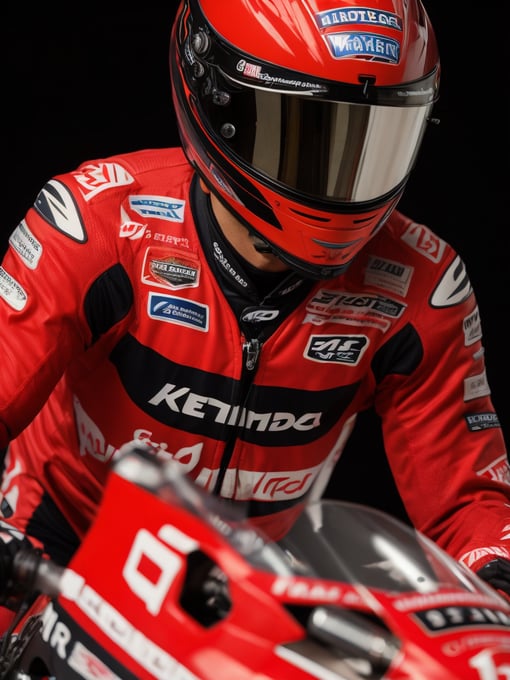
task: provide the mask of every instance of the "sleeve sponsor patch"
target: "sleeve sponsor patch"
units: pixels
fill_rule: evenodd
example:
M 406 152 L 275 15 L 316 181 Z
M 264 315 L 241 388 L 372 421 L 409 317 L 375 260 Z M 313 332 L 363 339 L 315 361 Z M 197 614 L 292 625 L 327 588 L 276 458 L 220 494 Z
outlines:
M 18 282 L 2 267 L 0 267 L 0 297 L 4 299 L 14 310 L 21 311 L 25 306 L 28 298 L 26 292 Z

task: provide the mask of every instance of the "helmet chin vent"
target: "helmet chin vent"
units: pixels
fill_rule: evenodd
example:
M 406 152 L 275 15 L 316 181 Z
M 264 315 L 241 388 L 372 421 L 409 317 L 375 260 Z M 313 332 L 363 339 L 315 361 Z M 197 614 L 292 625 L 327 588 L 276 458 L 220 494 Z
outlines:
M 326 223 L 331 221 L 331 218 L 305 212 L 299 211 L 294 208 L 290 207 L 289 211 L 304 218 L 318 222 Z

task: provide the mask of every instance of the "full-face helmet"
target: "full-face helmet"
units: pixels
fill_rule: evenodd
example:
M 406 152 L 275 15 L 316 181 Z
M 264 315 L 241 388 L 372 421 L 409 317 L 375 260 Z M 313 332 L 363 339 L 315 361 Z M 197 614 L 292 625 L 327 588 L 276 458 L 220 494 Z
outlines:
M 342 273 L 362 247 L 379 230 L 398 203 L 413 168 L 438 91 L 440 66 L 438 51 L 431 23 L 420 0 L 184 0 L 179 7 L 172 35 L 170 60 L 174 104 L 182 145 L 189 160 L 210 189 L 239 220 L 285 262 L 309 278 L 328 278 Z

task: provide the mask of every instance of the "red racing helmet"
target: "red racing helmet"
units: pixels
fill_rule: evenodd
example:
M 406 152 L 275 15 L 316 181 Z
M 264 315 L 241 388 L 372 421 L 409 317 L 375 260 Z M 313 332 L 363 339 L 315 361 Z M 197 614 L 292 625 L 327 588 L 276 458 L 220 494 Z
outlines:
M 182 146 L 191 164 L 229 211 L 288 265 L 308 277 L 319 279 L 339 275 L 384 223 L 399 200 L 414 165 L 439 87 L 440 61 L 433 28 L 420 0 L 184 0 L 179 7 L 172 33 L 170 59 L 173 99 Z

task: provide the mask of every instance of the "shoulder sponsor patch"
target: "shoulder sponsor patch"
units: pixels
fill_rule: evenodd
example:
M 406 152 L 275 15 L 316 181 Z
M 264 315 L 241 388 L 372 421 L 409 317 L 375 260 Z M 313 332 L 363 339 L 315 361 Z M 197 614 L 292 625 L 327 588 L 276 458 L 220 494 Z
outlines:
M 74 197 L 66 185 L 59 181 L 52 179 L 45 185 L 39 193 L 33 206 L 46 222 L 65 235 L 78 242 L 83 243 L 87 242 L 87 236 L 81 215 Z
M 369 338 L 365 335 L 311 335 L 303 356 L 308 359 L 318 362 L 357 365 L 363 355 L 369 344 Z
M 409 226 L 401 238 L 405 242 L 412 248 L 427 258 L 436 263 L 440 262 L 443 256 L 446 246 L 445 242 L 424 225 L 413 222 Z
M 21 311 L 25 306 L 28 298 L 26 292 L 18 282 L 2 267 L 0 267 L 0 297 L 4 299 L 14 310 Z
M 193 328 L 204 332 L 208 331 L 209 323 L 209 308 L 205 305 L 182 298 L 154 293 L 149 293 L 148 308 L 148 314 L 150 318 Z
M 451 307 L 460 304 L 464 301 L 472 294 L 473 290 L 463 262 L 459 256 L 456 257 L 443 274 L 439 282 L 434 290 L 430 299 L 431 306 L 437 308 Z
M 379 287 L 405 297 L 408 291 L 414 268 L 388 259 L 375 256 L 369 256 L 367 266 L 365 270 L 364 282 L 368 285 Z
M 25 220 L 22 220 L 15 230 L 14 230 L 9 239 L 9 243 L 13 249 L 19 256 L 26 266 L 30 269 L 34 270 L 37 268 L 43 249 L 41 244 L 32 233 Z
M 199 264 L 197 258 L 192 258 L 190 252 L 175 251 L 171 249 L 152 246 L 146 249 L 142 270 L 142 282 L 147 285 L 152 285 L 164 288 L 179 289 L 190 287 L 197 287 L 199 282 Z
M 378 327 L 384 332 L 391 326 L 389 319 L 397 319 L 405 312 L 406 305 L 389 297 L 372 294 L 330 290 L 331 289 L 319 289 L 306 304 L 306 315 L 303 322 L 318 325 L 330 323 Z
M 182 200 L 170 197 L 145 195 L 131 195 L 129 199 L 130 208 L 135 212 L 145 218 L 152 218 L 161 219 L 174 222 L 184 222 L 184 210 L 186 202 Z
M 117 163 L 107 162 L 100 162 L 86 165 L 71 174 L 80 186 L 81 192 L 86 201 L 90 201 L 93 197 L 102 192 L 111 188 L 128 185 L 134 183 L 134 179 L 128 171 L 124 167 Z

